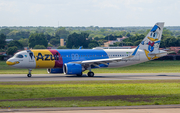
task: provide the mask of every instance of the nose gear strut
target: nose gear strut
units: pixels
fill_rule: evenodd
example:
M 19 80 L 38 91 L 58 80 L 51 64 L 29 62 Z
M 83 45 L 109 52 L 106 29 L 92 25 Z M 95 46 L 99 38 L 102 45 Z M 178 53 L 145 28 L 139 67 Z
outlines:
M 32 76 L 31 73 L 32 69 L 27 69 L 29 70 L 29 74 L 28 72 L 27 77 L 31 77 Z

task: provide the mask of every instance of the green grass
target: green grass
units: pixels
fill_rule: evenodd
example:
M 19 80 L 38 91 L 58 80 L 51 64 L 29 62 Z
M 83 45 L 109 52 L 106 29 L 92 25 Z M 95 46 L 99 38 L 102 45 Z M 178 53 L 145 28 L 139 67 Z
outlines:
M 11 82 L 0 82 L 0 100 L 19 99 L 25 99 L 42 98 L 65 97 L 71 97 L 94 96 L 101 96 L 124 95 L 134 95 L 161 96 L 163 97 L 155 98 L 150 98 L 150 101 L 140 101 L 132 102 L 120 100 L 116 100 L 112 101 L 111 100 L 103 101 L 94 101 L 96 100 L 88 101 L 36 101 L 38 100 L 32 101 L 0 101 L 0 108 L 5 108 L 8 106 L 10 106 L 14 108 L 31 107 L 71 107 L 75 106 L 79 107 L 90 106 L 114 106 L 147 105 L 155 105 L 176 104 L 180 104 L 180 80 L 142 80 L 137 81 L 135 82 L 130 80 L 128 81 L 93 81 L 91 84 L 91 81 L 85 82 L 87 81 L 80 81 L 77 85 L 77 81 L 73 81 L 69 84 L 68 82 L 57 82 L 53 84 L 53 82 L 14 82 L 10 84 L 9 83 Z M 138 98 L 134 98 L 135 101 Z
M 95 73 L 180 73 L 180 61 L 150 61 L 148 62 L 147 62 L 139 64 L 126 67 L 113 68 L 109 68 L 93 69 L 94 74 Z M 28 70 L 26 69 L 18 69 L 11 67 L 7 66 L 5 62 L 6 61 L 0 61 L 0 74 L 27 74 L 28 72 Z M 45 69 L 33 69 L 32 74 L 47 74 L 47 70 Z M 86 71 L 83 73 L 87 73 L 87 71 Z
M 40 98 L 59 97 L 67 97 L 86 96 L 99 96 L 118 95 L 155 95 L 174 94 L 180 94 L 180 83 L 155 83 L 153 84 L 149 83 L 147 84 L 143 83 L 141 84 L 65 84 L 37 85 L 30 85 L 26 86 L 22 85 L 0 85 L 0 100 L 7 99 L 19 99 L 36 98 Z

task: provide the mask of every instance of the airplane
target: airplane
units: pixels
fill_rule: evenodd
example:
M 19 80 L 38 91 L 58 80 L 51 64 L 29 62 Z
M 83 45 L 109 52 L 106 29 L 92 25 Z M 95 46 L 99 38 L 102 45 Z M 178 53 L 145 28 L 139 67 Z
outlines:
M 39 68 L 47 68 L 48 73 L 63 73 L 69 75 L 73 75 L 82 76 L 82 74 L 85 70 L 89 70 L 90 71 L 86 74 L 90 77 L 94 77 L 94 73 L 90 70 L 96 68 L 117 67 L 122 67 L 137 64 L 148 61 L 156 59 L 163 56 L 167 55 L 167 52 L 163 50 L 159 50 L 160 43 L 163 29 L 164 25 L 164 22 L 157 22 L 147 35 L 138 46 L 134 49 L 39 49 L 25 50 L 17 53 L 11 58 L 6 61 L 6 64 L 13 67 L 20 68 L 24 68 L 30 70 L 26 77 L 31 77 L 32 75 L 31 73 L 32 69 Z

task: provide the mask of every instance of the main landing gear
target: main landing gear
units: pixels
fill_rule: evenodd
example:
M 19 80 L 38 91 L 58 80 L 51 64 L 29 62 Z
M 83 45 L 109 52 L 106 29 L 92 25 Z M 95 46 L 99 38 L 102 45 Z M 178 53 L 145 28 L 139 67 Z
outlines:
M 32 69 L 27 69 L 29 70 L 29 74 L 28 72 L 27 77 L 31 77 L 32 76 L 31 73 Z
M 88 77 L 94 77 L 94 72 L 89 72 L 87 73 Z M 84 74 L 80 73 L 82 74 L 75 74 L 79 77 L 80 77 Z
M 94 77 L 94 72 L 90 72 L 92 71 L 88 72 L 87 76 L 88 74 L 88 77 Z
M 89 72 L 87 73 L 88 77 L 94 77 L 94 72 L 92 72 L 90 67 L 88 68 Z

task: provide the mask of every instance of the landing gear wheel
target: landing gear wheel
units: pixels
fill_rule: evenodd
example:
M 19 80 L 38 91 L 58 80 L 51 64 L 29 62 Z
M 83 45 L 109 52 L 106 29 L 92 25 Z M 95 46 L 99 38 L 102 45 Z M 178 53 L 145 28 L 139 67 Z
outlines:
M 31 77 L 32 76 L 31 73 L 32 69 L 27 69 L 29 70 L 29 74 L 28 72 L 27 77 Z
M 94 72 L 88 72 L 88 77 L 94 77 Z
M 84 74 L 80 73 L 82 74 L 75 74 L 79 77 L 80 77 Z
M 32 75 L 31 74 L 27 74 L 27 77 L 31 77 Z

